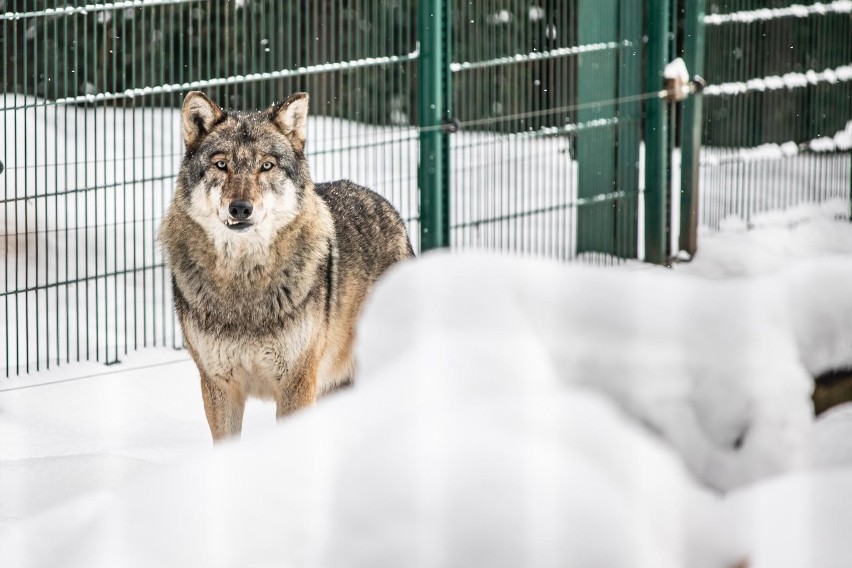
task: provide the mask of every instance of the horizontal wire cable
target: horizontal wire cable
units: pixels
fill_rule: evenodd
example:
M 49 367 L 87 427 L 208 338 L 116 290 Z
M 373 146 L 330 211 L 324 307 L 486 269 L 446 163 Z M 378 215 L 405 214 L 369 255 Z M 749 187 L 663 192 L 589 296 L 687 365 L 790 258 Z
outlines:
M 501 222 L 523 217 L 527 217 L 567 209 L 619 199 L 633 195 L 638 195 L 640 191 L 625 191 L 621 190 L 604 194 L 600 194 L 586 198 L 579 198 L 575 200 L 554 205 L 521 211 L 514 213 L 468 221 L 450 226 L 451 229 L 475 227 L 480 225 Z
M 56 191 L 49 193 L 38 193 L 30 195 L 26 195 L 5 199 L 0 199 L 0 205 L 4 205 L 24 201 L 29 201 L 37 199 L 62 197 L 75 194 L 91 192 L 123 186 L 136 185 L 144 185 L 145 183 L 169 180 L 177 177 L 177 174 L 165 174 L 165 175 L 147 178 L 128 180 L 118 180 L 107 183 L 85 187 L 68 189 L 61 191 Z
M 52 289 L 59 286 L 65 286 L 71 284 L 85 283 L 100 279 L 139 273 L 158 269 L 165 268 L 165 263 L 161 263 L 146 265 L 127 269 L 95 274 L 89 276 L 73 278 L 74 279 L 38 284 L 24 288 L 7 291 L 0 291 L 0 298 L 39 291 Z
M 46 228 L 39 230 L 33 230 L 24 232 L 4 233 L 0 234 L 0 238 L 6 239 L 28 235 L 35 235 L 53 233 L 60 231 L 74 232 L 89 229 L 103 229 L 112 227 L 127 226 L 135 225 L 139 223 L 156 222 L 163 220 L 163 216 L 153 216 L 155 217 L 137 218 L 118 222 L 100 223 L 85 225 L 61 226 L 53 228 Z
M 501 122 L 561 113 L 576 110 L 593 108 L 601 106 L 612 106 L 628 102 L 637 102 L 657 98 L 665 98 L 669 95 L 667 90 L 659 90 L 628 96 L 592 102 L 569 105 L 534 111 L 529 111 L 497 117 L 493 117 L 457 122 L 458 127 L 480 126 L 493 124 Z M 565 126 L 547 127 L 571 132 L 582 129 L 585 125 L 599 122 L 596 120 L 585 123 L 567 124 Z M 446 129 L 448 125 L 438 125 L 429 127 L 418 127 L 419 132 L 427 132 Z M 619 120 L 615 119 L 598 119 L 601 120 Z
M 191 362 L 191 360 L 188 356 L 179 359 L 130 367 L 123 367 L 111 369 L 106 371 L 73 377 L 66 378 L 53 381 L 41 382 L 34 384 L 0 388 L 0 392 L 6 392 L 22 390 L 70 382 L 86 379 L 103 377 L 116 374 L 161 367 L 180 363 Z

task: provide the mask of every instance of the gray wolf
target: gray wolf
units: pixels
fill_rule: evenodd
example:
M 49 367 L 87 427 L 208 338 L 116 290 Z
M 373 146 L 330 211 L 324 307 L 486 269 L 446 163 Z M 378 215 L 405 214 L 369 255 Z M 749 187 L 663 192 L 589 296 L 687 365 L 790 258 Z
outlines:
M 201 92 L 189 92 L 182 106 L 182 128 L 186 148 L 171 204 L 160 228 L 160 242 L 172 275 L 174 302 L 187 347 L 199 370 L 205 412 L 214 441 L 240 433 L 246 396 L 275 400 L 278 418 L 313 403 L 316 398 L 351 381 L 354 368 L 353 347 L 356 320 L 373 283 L 393 264 L 414 255 L 404 224 L 394 207 L 376 193 L 345 180 L 314 185 L 305 155 L 305 134 L 309 96 L 299 92 L 265 110 L 252 113 L 225 112 Z

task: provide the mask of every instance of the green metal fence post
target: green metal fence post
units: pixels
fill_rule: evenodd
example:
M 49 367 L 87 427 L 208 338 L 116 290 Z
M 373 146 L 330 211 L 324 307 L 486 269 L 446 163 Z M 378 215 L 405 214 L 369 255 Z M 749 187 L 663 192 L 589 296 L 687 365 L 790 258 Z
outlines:
M 646 101 L 645 124 L 645 261 L 657 264 L 665 264 L 667 260 L 667 230 L 666 205 L 669 184 L 668 147 L 669 139 L 667 134 L 668 110 L 668 101 L 656 98 Z M 670 0 L 648 0 L 647 27 L 648 39 L 646 77 L 646 91 L 652 91 L 663 88 L 663 71 L 669 60 Z
M 617 229 L 621 234 L 617 235 L 617 246 L 616 255 L 623 258 L 636 258 L 638 254 L 638 222 L 639 166 L 641 139 L 641 120 L 642 106 L 640 100 L 631 100 L 642 93 L 643 18 L 643 3 L 632 0 L 620 0 L 620 24 L 619 39 L 626 44 L 619 51 L 618 96 L 621 101 L 618 105 L 617 178 L 617 189 L 625 195 L 617 201 Z
M 692 256 L 697 251 L 697 237 L 698 219 L 700 155 L 702 128 L 702 117 L 703 97 L 699 92 L 683 102 L 682 126 L 680 216 L 679 248 Z M 686 3 L 685 11 L 684 50 L 684 58 L 687 68 L 692 76 L 704 74 L 705 41 L 704 17 L 706 12 L 706 0 L 693 0 Z
M 418 92 L 419 125 L 422 129 L 420 135 L 420 158 L 418 172 L 422 251 L 449 246 L 449 146 L 448 133 L 443 131 L 441 127 L 445 120 L 450 118 L 450 19 L 449 0 L 421 0 L 419 7 L 418 34 L 420 50 Z
M 581 54 L 578 61 L 577 100 L 579 107 L 577 118 L 578 124 L 587 124 L 596 120 L 610 120 L 615 119 L 617 108 L 613 102 L 617 97 L 618 60 L 615 49 Z M 616 169 L 616 129 L 611 126 L 578 131 L 576 139 L 578 171 L 578 197 L 582 200 L 613 193 L 617 190 Z M 577 213 L 577 253 L 592 252 L 616 253 L 614 204 L 611 199 L 600 202 L 592 202 L 579 206 Z M 579 0 L 577 32 L 579 45 L 591 45 L 612 42 L 617 38 L 619 22 L 618 0 Z

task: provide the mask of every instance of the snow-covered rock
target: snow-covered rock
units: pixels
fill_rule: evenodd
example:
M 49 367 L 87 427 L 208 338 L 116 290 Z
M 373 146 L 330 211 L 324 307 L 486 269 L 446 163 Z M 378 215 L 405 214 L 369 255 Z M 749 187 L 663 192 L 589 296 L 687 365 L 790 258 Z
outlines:
M 803 363 L 811 356 L 799 349 L 816 347 L 794 331 L 794 324 L 808 325 L 811 330 L 823 323 L 816 295 L 811 309 L 791 310 L 789 305 L 808 284 L 808 272 L 780 280 L 769 277 L 750 280 L 713 281 L 660 271 L 604 271 L 543 261 L 479 254 L 459 255 L 435 254 L 399 268 L 381 283 L 366 311 L 361 330 L 360 365 L 366 377 L 378 375 L 396 353 L 421 350 L 423 345 L 434 345 L 429 356 L 466 362 L 472 373 L 478 362 L 518 350 L 519 333 L 545 354 L 561 384 L 592 388 L 617 401 L 621 408 L 667 440 L 701 481 L 722 491 L 807 463 L 806 445 L 812 423 L 811 378 Z M 852 285 L 852 261 L 837 273 L 836 286 Z M 517 369 L 517 382 L 541 380 L 539 373 Z M 489 380 L 485 377 L 473 397 L 489 392 Z

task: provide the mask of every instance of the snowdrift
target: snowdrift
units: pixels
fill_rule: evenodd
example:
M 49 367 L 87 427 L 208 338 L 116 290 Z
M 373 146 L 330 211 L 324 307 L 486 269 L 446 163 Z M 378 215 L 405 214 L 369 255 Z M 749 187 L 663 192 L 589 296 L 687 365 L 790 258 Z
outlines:
M 479 254 L 436 254 L 399 266 L 380 283 L 367 307 L 359 334 L 359 383 L 259 436 L 194 455 L 191 461 L 158 470 L 119 489 L 94 493 L 20 522 L 0 534 L 0 565 L 18 566 L 78 566 L 483 566 L 732 567 L 747 557 L 755 567 L 847 566 L 852 558 L 833 519 L 848 519 L 852 501 L 849 462 L 824 460 L 825 471 L 793 473 L 752 483 L 806 464 L 812 425 L 809 368 L 850 359 L 849 305 L 839 292 L 852 283 L 852 261 L 843 259 L 804 264 L 776 276 L 716 282 L 660 270 L 603 270 Z M 822 444 L 830 446 L 839 428 L 824 429 Z M 723 498 L 709 488 L 734 489 Z

